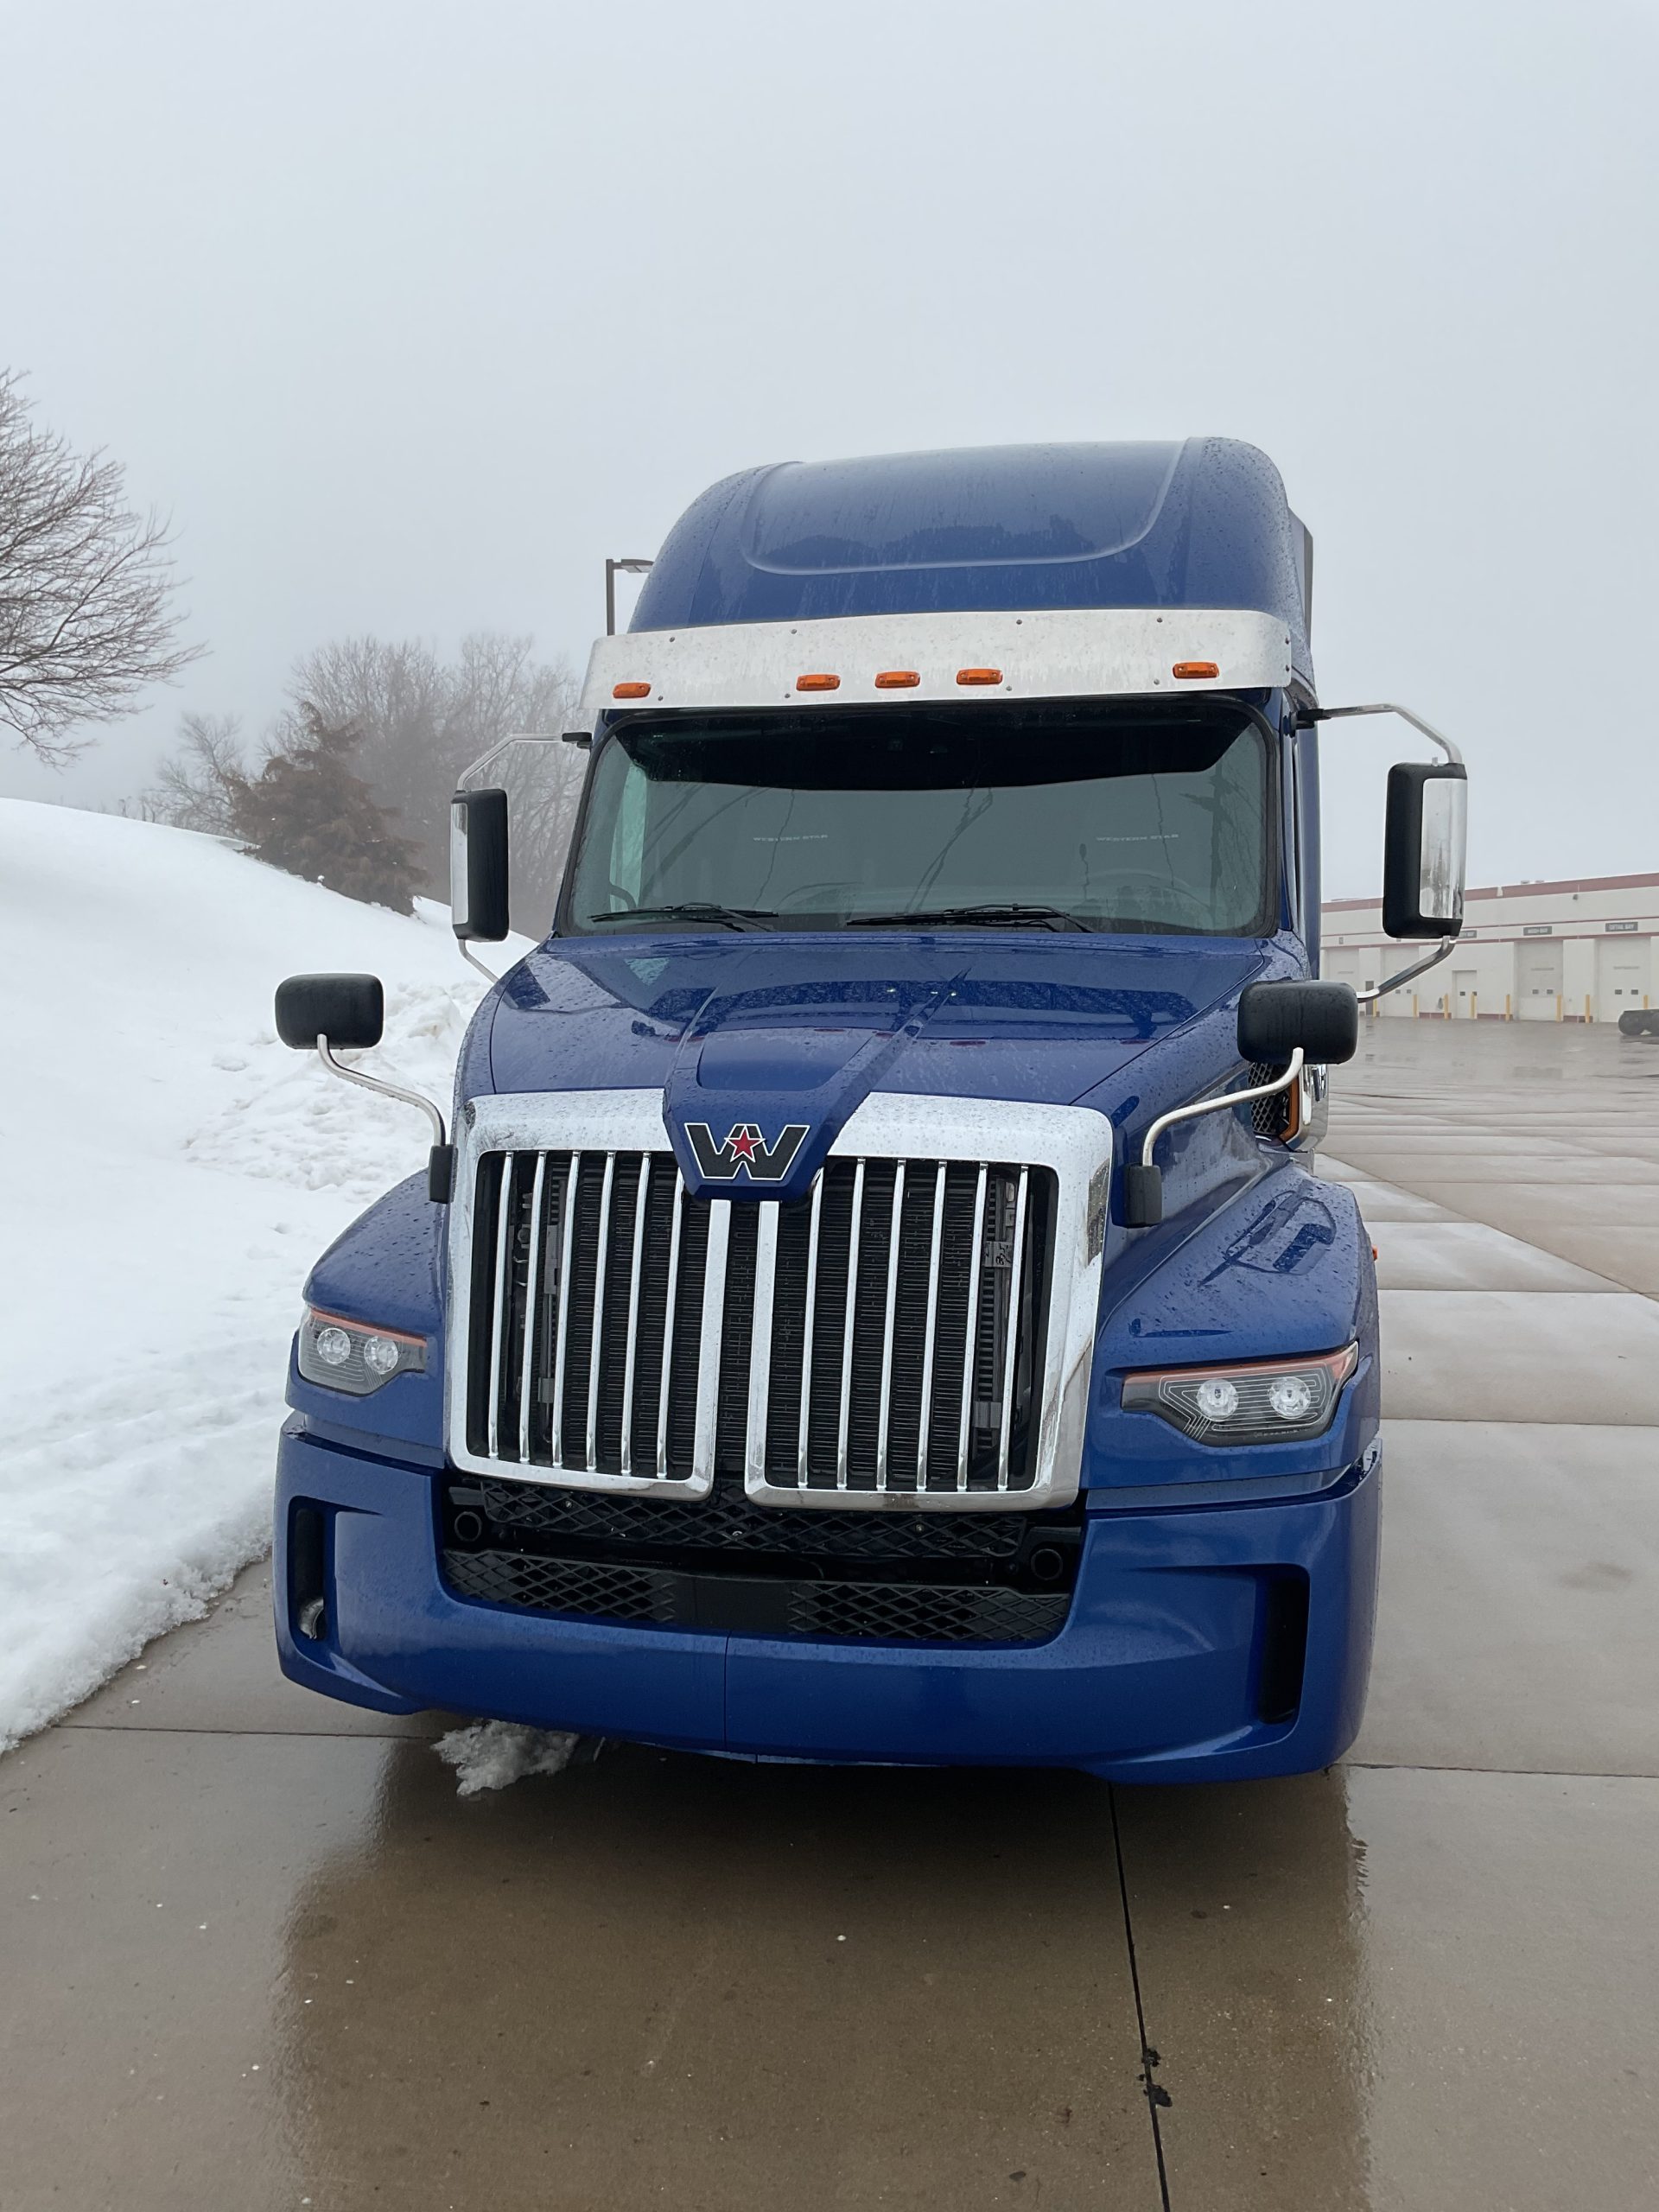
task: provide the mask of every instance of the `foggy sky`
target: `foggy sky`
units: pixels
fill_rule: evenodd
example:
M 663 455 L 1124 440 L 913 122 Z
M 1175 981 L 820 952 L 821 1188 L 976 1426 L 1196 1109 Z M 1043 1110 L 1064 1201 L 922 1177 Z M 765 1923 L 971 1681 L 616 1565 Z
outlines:
M 42 418 L 125 461 L 133 493 L 173 514 L 200 664 L 61 780 L 0 747 L 0 791 L 101 799 L 142 785 L 185 706 L 268 718 L 294 655 L 332 635 L 368 630 L 452 644 L 471 626 L 522 629 L 579 663 L 602 620 L 602 557 L 648 554 L 706 482 L 753 462 L 1003 441 L 1233 435 L 1267 448 L 1317 539 L 1314 651 L 1325 702 L 1398 697 L 1457 735 L 1471 764 L 1471 881 L 1659 868 L 1651 634 L 1655 606 L 1658 10 L 1639 4 L 1336 5 L 1098 0 L 821 0 L 817 5 L 435 0 L 0 0 L 0 360 L 26 371 Z M 1398 726 L 1343 726 L 1325 736 L 1326 893 L 1364 893 L 1380 874 L 1382 766 L 1426 748 Z

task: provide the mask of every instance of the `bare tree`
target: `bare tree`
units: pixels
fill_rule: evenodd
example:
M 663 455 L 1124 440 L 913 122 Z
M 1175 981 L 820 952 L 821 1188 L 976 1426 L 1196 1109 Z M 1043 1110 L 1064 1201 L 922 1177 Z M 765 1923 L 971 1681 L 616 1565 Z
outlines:
M 363 734 L 359 765 L 381 805 L 397 813 L 403 830 L 416 846 L 418 887 L 440 899 L 446 895 L 448 799 L 466 767 L 511 734 L 558 734 L 575 697 L 575 684 L 565 664 L 537 662 L 531 637 L 480 631 L 463 639 L 456 659 L 445 663 L 423 642 L 360 637 L 334 641 L 303 657 L 295 666 L 289 696 L 311 702 L 330 724 L 352 723 Z M 538 864 L 535 879 L 526 879 L 527 897 L 544 896 L 545 873 Z
M 512 905 L 515 925 L 539 938 L 549 925 L 579 800 L 587 755 L 558 740 L 575 705 L 576 686 L 564 664 L 537 662 L 530 639 L 482 631 L 463 639 L 457 658 L 446 664 L 425 644 L 360 638 L 332 641 L 296 664 L 289 706 L 269 727 L 259 749 L 264 761 L 306 756 L 318 727 L 353 733 L 353 760 L 379 808 L 412 849 L 415 888 L 442 899 L 448 896 L 448 815 L 450 793 L 463 779 L 505 788 L 511 801 Z M 192 713 L 181 718 L 178 748 L 162 765 L 142 802 L 154 819 L 210 834 L 235 836 L 246 820 L 245 795 L 260 767 L 247 767 L 238 718 Z M 482 776 L 467 772 L 482 759 Z
M 78 456 L 62 437 L 35 427 L 15 374 L 0 372 L 0 722 L 41 760 L 61 764 L 88 741 L 69 734 L 77 725 L 107 722 L 130 710 L 144 687 L 175 677 L 200 650 L 177 645 L 167 529 L 153 512 L 142 516 L 126 505 L 123 469 L 100 451 Z
M 146 818 L 214 836 L 234 836 L 236 794 L 243 784 L 244 762 L 238 716 L 186 713 L 181 719 L 179 750 L 161 763 L 155 784 L 141 796 Z

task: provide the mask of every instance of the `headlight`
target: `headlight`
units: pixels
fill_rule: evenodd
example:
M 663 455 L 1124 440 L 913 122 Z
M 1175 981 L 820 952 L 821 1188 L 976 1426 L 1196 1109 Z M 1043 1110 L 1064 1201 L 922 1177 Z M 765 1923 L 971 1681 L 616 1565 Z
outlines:
M 1320 1435 L 1332 1423 L 1342 1387 L 1357 1366 L 1358 1346 L 1352 1344 L 1342 1351 L 1293 1362 L 1268 1362 L 1209 1369 L 1185 1369 L 1132 1375 L 1125 1379 L 1122 1395 L 1123 1409 L 1155 1413 L 1198 1442 L 1223 1444 L 1298 1440 Z
M 298 1370 L 306 1381 L 351 1395 L 364 1395 L 376 1391 L 398 1373 L 425 1371 L 428 1344 L 424 1338 L 387 1328 L 378 1328 L 308 1307 L 303 1315 L 298 1338 Z

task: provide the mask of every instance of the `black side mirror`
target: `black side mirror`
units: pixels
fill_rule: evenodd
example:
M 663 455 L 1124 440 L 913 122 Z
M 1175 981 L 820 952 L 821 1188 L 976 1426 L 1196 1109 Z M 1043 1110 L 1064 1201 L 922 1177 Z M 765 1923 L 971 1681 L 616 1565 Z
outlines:
M 505 790 L 457 791 L 452 800 L 450 861 L 452 925 L 456 938 L 462 941 L 500 942 L 509 934 L 508 803 Z
M 366 1050 L 379 1044 L 384 1032 L 384 991 L 379 977 L 371 975 L 303 975 L 287 978 L 277 988 L 275 1002 L 276 1027 L 282 1043 L 296 1050 L 315 1051 L 321 1038 L 335 1050 Z
M 1328 981 L 1286 980 L 1250 983 L 1242 993 L 1237 1013 L 1237 1041 L 1240 1058 L 1251 1064 L 1283 1065 L 1299 1046 L 1308 1062 L 1317 1065 L 1338 1064 L 1353 1058 L 1358 1041 L 1358 1005 L 1354 989 L 1347 983 Z
M 356 1085 L 418 1108 L 429 1116 L 435 1141 L 429 1156 L 428 1196 L 435 1203 L 448 1204 L 452 1196 L 454 1160 L 441 1109 L 426 1097 L 358 1069 L 346 1067 L 332 1056 L 340 1051 L 364 1051 L 379 1045 L 384 1033 L 384 992 L 381 979 L 370 974 L 295 976 L 280 983 L 275 996 L 276 1028 L 283 1044 L 309 1052 L 326 1044 L 321 1058 L 331 1072 Z
M 1463 926 L 1467 789 L 1465 769 L 1460 763 L 1412 763 L 1397 764 L 1389 771 L 1385 833 L 1382 926 L 1388 935 L 1403 938 L 1456 938 Z

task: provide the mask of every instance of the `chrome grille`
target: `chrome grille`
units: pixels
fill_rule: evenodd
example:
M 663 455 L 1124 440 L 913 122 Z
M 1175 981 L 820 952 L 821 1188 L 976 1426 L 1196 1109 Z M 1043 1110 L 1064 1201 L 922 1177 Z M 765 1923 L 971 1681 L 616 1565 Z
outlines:
M 763 1211 L 758 1224 L 754 1340 L 769 1347 L 767 1358 L 750 1360 L 747 1433 L 751 1482 L 803 1492 L 962 1494 L 1025 1491 L 1032 1482 L 1033 1378 L 1039 1373 L 1050 1178 L 1033 1167 L 956 1161 L 831 1159 L 805 1199 Z
M 710 1208 L 689 1204 L 671 1154 L 568 1151 L 487 1153 L 479 1160 L 474 1210 L 467 1429 L 468 1452 L 490 1461 L 527 1467 L 684 1480 L 693 1473 Z
M 473 1462 L 647 1486 L 709 1484 L 717 1471 L 742 1474 L 753 1491 L 842 1497 L 894 1493 L 941 1498 L 1025 1494 L 1035 1487 L 1054 1176 L 1042 1167 L 957 1160 L 832 1159 L 800 1202 L 692 1200 L 669 1151 L 542 1149 L 481 1151 L 473 1192 L 465 1412 L 466 1452 Z

